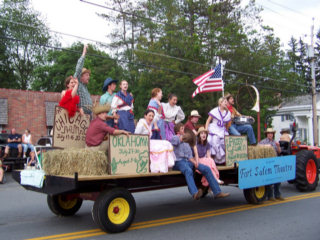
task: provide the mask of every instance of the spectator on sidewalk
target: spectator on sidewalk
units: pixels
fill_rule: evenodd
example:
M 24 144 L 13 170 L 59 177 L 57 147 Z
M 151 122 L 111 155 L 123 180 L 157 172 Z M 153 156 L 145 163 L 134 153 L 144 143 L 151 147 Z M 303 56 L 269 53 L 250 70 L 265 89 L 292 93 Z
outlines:
M 8 137 L 7 143 L 8 142 L 7 146 L 5 148 L 5 153 L 3 157 L 4 158 L 6 158 L 9 154 L 9 150 L 12 149 L 18 149 L 18 158 L 20 158 L 22 154 L 22 148 L 21 139 L 21 135 L 16 133 L 16 129 L 14 128 L 12 128 L 11 133 Z
M 26 158 L 26 154 L 28 149 L 30 149 L 30 157 L 32 162 L 36 161 L 35 160 L 35 149 L 32 140 L 32 136 L 29 129 L 26 129 L 24 134 L 22 136 L 23 155 L 23 158 Z

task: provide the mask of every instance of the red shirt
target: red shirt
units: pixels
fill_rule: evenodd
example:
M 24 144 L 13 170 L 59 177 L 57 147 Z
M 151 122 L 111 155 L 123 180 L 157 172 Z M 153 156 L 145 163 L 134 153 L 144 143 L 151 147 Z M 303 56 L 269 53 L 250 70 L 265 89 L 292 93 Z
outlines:
M 184 126 L 186 128 L 192 130 L 196 130 L 195 126 L 194 125 L 191 121 L 190 119 L 189 119 Z
M 90 147 L 91 146 L 99 146 L 102 142 L 103 141 L 105 136 L 109 133 L 109 134 L 113 134 L 115 129 L 109 126 L 102 120 L 98 117 L 97 118 L 91 121 L 86 133 L 86 145 Z

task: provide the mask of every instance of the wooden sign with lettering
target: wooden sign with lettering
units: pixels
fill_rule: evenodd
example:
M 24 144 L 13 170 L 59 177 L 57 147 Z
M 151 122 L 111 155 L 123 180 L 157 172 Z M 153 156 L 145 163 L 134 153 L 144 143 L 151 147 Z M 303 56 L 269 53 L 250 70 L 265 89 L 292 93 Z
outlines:
M 137 135 L 133 134 L 128 137 L 125 135 L 110 135 L 109 142 L 109 151 L 108 155 L 109 167 L 109 174 L 140 174 L 149 172 L 149 135 Z
M 54 123 L 53 134 L 53 146 L 61 148 L 85 148 L 85 142 L 86 132 L 89 126 L 90 122 L 90 116 L 86 114 L 82 117 L 79 112 L 76 112 L 75 116 L 69 119 L 68 113 L 65 109 L 58 106 L 56 106 L 55 111 Z
M 234 162 L 238 161 L 247 160 L 248 158 L 247 137 L 245 136 L 225 136 L 225 140 L 226 160 L 226 166 L 233 166 Z

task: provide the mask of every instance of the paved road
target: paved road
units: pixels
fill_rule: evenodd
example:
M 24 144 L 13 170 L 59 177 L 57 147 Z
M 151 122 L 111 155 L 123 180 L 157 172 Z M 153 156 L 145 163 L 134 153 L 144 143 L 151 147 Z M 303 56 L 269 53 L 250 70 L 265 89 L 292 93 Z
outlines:
M 190 239 L 197 240 L 202 239 L 233 240 L 263 239 L 299 240 L 303 239 L 314 240 L 320 240 L 320 219 L 319 215 L 320 195 L 319 187 L 313 193 L 299 193 L 293 186 L 286 183 L 282 185 L 282 191 L 287 201 L 270 203 L 266 202 L 260 205 L 248 205 L 245 201 L 241 190 L 231 187 L 223 187 L 223 191 L 228 191 L 232 194 L 229 198 L 217 200 L 207 197 L 199 201 L 192 201 L 185 187 L 158 191 L 139 193 L 134 194 L 137 205 L 137 213 L 134 223 L 128 231 L 120 234 L 106 234 L 98 229 L 91 217 L 91 210 L 93 203 L 89 201 L 85 201 L 79 212 L 74 216 L 68 218 L 58 217 L 52 214 L 46 205 L 46 195 L 25 190 L 12 180 L 9 175 L 7 184 L 0 186 L 0 239 L 97 239 L 181 239 Z

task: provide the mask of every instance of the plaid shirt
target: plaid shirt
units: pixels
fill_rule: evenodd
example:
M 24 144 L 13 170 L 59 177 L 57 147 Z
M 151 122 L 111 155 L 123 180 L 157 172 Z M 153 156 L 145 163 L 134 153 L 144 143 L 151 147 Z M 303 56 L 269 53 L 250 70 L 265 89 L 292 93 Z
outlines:
M 278 149 L 275 141 L 273 140 L 268 139 L 270 138 L 266 138 L 262 140 L 258 143 L 264 145 L 268 145 L 268 144 L 272 146 L 274 149 L 276 153 L 278 153 L 277 149 Z
M 92 102 L 92 98 L 91 100 L 90 94 L 88 90 L 87 85 L 83 84 L 80 79 L 81 79 L 81 74 L 84 63 L 85 56 L 81 56 L 78 61 L 77 64 L 75 72 L 74 77 L 78 79 L 79 84 L 77 94 L 79 95 L 80 99 L 79 107 L 83 109 L 86 114 L 91 114 Z

